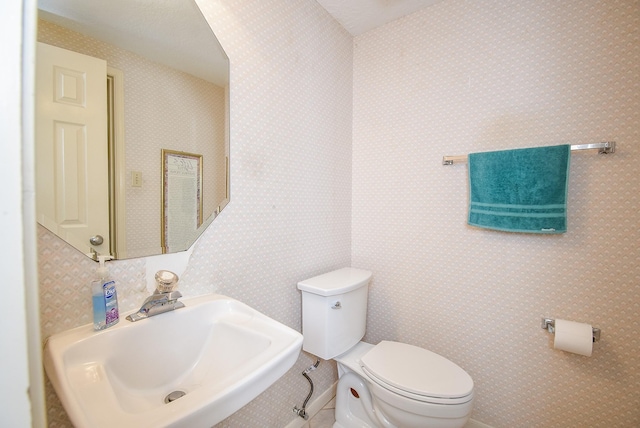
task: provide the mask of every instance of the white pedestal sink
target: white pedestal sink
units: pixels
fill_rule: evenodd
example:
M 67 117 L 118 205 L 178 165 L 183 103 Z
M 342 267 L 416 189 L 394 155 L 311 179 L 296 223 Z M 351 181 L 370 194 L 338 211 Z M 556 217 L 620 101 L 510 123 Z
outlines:
M 44 355 L 45 369 L 75 428 L 124 427 L 211 427 L 238 410 L 270 386 L 293 366 L 301 349 L 302 335 L 238 301 L 225 296 L 214 294 L 182 300 L 187 307 L 133 323 L 124 319 L 124 313 L 117 325 L 96 333 L 90 324 L 51 336 L 45 344 Z

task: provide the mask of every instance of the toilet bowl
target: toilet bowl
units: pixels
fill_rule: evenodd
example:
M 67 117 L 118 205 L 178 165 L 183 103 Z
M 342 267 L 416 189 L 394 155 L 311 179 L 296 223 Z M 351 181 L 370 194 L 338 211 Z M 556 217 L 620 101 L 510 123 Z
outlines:
M 383 341 L 375 345 L 360 341 L 365 333 L 367 298 L 371 272 L 353 268 L 344 268 L 299 282 L 297 287 L 302 291 L 303 313 L 303 350 L 324 359 L 335 359 L 338 365 L 339 380 L 337 390 L 334 428 L 401 428 L 462 428 L 469 418 L 473 407 L 473 380 L 463 369 L 440 355 L 419 347 L 399 342 Z
M 427 427 L 450 428 L 463 427 L 469 418 L 473 407 L 473 382 L 470 376 L 461 368 L 443 357 L 424 349 L 403 343 L 383 341 L 376 346 L 362 341 L 345 353 L 334 358 L 338 362 L 339 379 L 337 390 L 334 428 L 371 427 L 393 427 L 422 428 Z

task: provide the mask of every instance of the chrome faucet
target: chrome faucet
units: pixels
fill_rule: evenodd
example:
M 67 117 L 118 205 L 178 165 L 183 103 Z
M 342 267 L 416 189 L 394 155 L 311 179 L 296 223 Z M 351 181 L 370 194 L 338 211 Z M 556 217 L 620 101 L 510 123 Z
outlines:
M 162 270 L 157 272 L 155 276 L 157 287 L 155 291 L 151 296 L 147 297 L 138 311 L 125 317 L 127 320 L 133 322 L 184 307 L 185 305 L 177 299 L 183 296 L 177 289 L 178 276 L 174 273 L 169 271 Z

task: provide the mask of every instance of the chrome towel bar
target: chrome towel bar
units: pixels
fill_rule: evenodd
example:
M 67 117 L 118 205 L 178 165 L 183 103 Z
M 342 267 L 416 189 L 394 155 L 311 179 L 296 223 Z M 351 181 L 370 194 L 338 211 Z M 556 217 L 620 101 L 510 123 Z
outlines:
M 583 150 L 587 150 L 598 149 L 600 154 L 610 154 L 615 152 L 616 143 L 612 141 L 608 142 L 603 142 L 599 143 L 585 144 L 571 145 L 571 151 Z M 467 163 L 467 155 L 458 155 L 456 156 L 443 156 L 443 165 L 451 165 L 455 163 Z

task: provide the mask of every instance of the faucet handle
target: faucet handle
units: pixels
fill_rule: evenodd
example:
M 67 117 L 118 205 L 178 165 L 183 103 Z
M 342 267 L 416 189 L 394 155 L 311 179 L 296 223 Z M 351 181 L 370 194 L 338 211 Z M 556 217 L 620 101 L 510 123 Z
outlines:
M 177 284 L 179 279 L 177 275 L 170 271 L 164 270 L 160 270 L 155 274 L 155 278 L 157 285 L 156 292 L 162 293 L 166 293 L 171 292 L 177 288 Z

